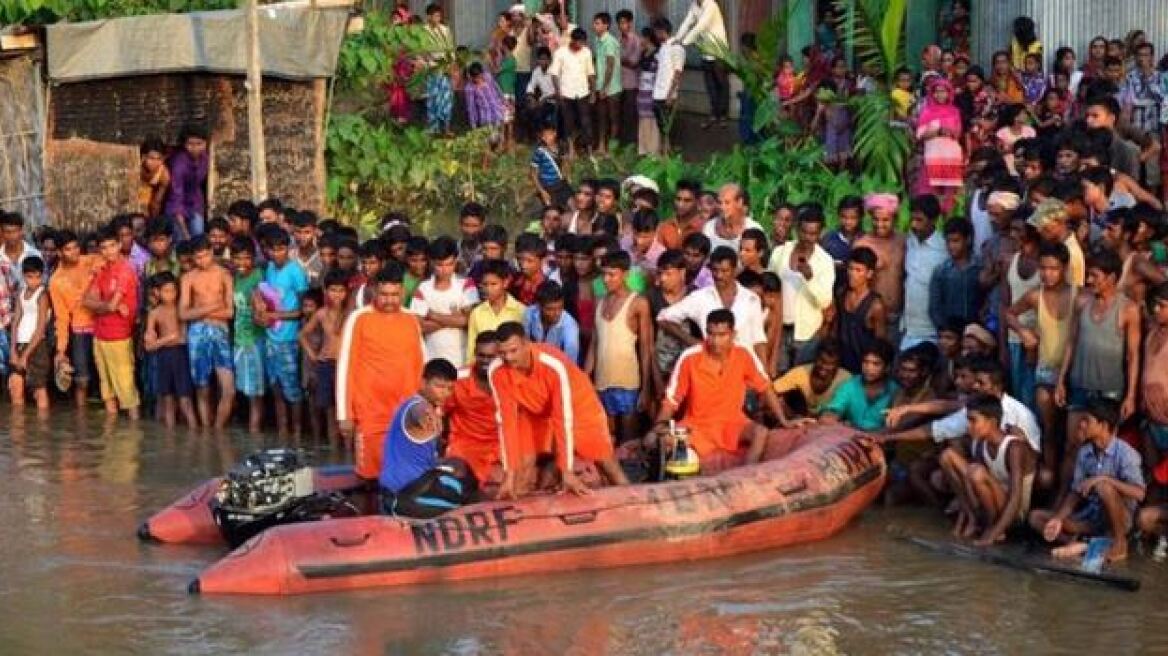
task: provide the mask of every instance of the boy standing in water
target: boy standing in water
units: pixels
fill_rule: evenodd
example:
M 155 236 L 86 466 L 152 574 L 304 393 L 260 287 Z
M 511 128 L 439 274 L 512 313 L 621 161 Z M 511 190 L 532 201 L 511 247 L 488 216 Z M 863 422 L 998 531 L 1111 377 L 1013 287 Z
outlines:
M 157 292 L 159 303 L 149 311 L 144 334 L 144 347 L 147 352 L 155 354 L 157 361 L 156 392 L 161 404 L 163 422 L 169 428 L 176 426 L 176 401 L 188 425 L 193 428 L 198 426 L 191 398 L 193 391 L 188 353 L 185 327 L 179 316 L 178 304 L 179 294 L 179 282 L 170 271 L 154 274 L 149 283 Z
M 262 351 L 262 330 L 256 323 L 254 308 L 256 291 L 263 278 L 262 273 L 255 268 L 255 259 L 251 238 L 237 235 L 232 241 L 231 252 L 235 275 L 233 285 L 234 325 L 234 338 L 233 361 L 235 372 L 235 389 L 249 399 L 249 431 L 254 434 L 260 432 L 263 417 L 264 373 Z
M 324 278 L 324 306 L 315 312 L 300 331 L 299 342 L 309 363 L 316 370 L 313 406 L 309 411 L 315 413 L 328 413 L 327 434 L 330 441 L 335 440 L 340 432 L 335 413 L 326 412 L 334 404 L 338 354 L 345 321 L 348 315 L 348 290 L 344 273 L 331 272 Z M 314 348 L 310 338 L 318 330 L 321 337 L 319 349 Z
M 94 313 L 94 360 L 101 384 L 101 394 L 108 414 L 115 415 L 120 407 L 127 411 L 131 419 L 138 420 L 140 402 L 134 376 L 133 329 L 135 311 L 139 306 L 137 275 L 122 254 L 116 232 L 106 227 L 99 232 L 97 239 L 103 265 L 99 268 L 82 300 L 83 307 Z
M 1094 399 L 1087 404 L 1080 426 L 1085 442 L 1074 457 L 1074 470 L 1070 491 L 1055 510 L 1036 510 L 1030 513 L 1029 524 L 1049 542 L 1066 542 L 1094 536 L 1108 536 L 1113 540 L 1106 557 L 1112 562 L 1126 558 L 1128 545 L 1127 538 L 1136 506 L 1144 500 L 1146 492 L 1139 453 L 1115 435 L 1121 419 L 1118 402 L 1108 399 Z M 1083 542 L 1073 542 L 1051 552 L 1057 557 L 1074 557 L 1086 552 L 1087 545 Z
M 10 365 L 9 389 L 13 406 L 24 406 L 26 389 L 32 389 L 38 410 L 47 411 L 49 404 L 47 381 L 50 368 L 49 350 L 45 339 L 50 310 L 49 295 L 45 293 L 44 276 L 45 263 L 41 257 L 31 256 L 24 259 L 21 265 L 24 287 L 18 294 L 12 325 L 11 342 L 13 349 Z
M 179 321 L 188 322 L 187 340 L 193 381 L 195 385 L 199 417 L 202 425 L 207 427 L 224 428 L 230 419 L 234 398 L 234 374 L 231 343 L 227 322 L 231 320 L 234 311 L 233 282 L 229 273 L 215 261 L 210 245 L 205 237 L 197 237 L 191 247 L 196 269 L 182 275 L 179 297 Z M 216 376 L 220 395 L 217 411 L 212 416 L 210 384 L 212 373 Z
M 290 238 L 286 232 L 273 230 L 264 237 L 269 258 L 264 281 L 278 297 L 274 310 L 263 309 L 259 314 L 261 323 L 267 326 L 264 347 L 264 366 L 268 384 L 273 389 L 278 433 L 282 435 L 292 434 L 298 436 L 301 428 L 301 403 L 303 395 L 300 379 L 298 342 L 301 313 L 301 295 L 308 290 L 308 279 L 302 267 L 289 259 Z

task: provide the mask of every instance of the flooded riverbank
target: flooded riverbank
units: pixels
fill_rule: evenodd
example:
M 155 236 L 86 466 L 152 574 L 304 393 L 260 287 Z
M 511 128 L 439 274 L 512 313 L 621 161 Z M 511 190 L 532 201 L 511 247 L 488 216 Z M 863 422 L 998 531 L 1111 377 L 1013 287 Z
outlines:
M 970 561 L 945 559 L 888 536 L 890 524 L 928 537 L 945 535 L 943 520 L 922 509 L 871 510 L 841 535 L 826 542 L 738 558 L 665 566 L 294 598 L 216 598 L 187 596 L 186 583 L 223 550 L 140 544 L 133 534 L 140 521 L 205 478 L 218 474 L 251 450 L 278 445 L 276 439 L 233 432 L 220 436 L 166 431 L 154 423 L 107 422 L 97 409 L 81 415 L 62 407 L 45 422 L 4 408 L 0 424 L 0 602 L 0 653 L 301 654 L 634 654 L 1093 653 L 1166 653 L 1168 568 L 1136 557 L 1128 571 L 1143 578 L 1143 590 L 1135 594 L 1041 577 Z M 319 464 L 344 461 L 344 453 L 308 440 L 302 444 Z

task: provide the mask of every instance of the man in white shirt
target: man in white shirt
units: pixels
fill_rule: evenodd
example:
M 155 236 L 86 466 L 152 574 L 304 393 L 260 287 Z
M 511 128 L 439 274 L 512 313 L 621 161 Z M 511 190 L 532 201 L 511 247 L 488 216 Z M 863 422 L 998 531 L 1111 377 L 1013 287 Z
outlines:
M 948 257 L 945 238 L 936 228 L 936 221 L 941 211 L 937 197 L 923 194 L 912 199 L 910 232 L 906 239 L 907 248 L 904 308 L 902 318 L 904 335 L 900 348 L 905 350 L 923 341 L 936 341 L 937 327 L 933 325 L 928 312 L 929 302 L 929 288 L 933 273 Z
M 652 95 L 654 110 L 662 140 L 662 150 L 667 153 L 673 112 L 677 99 L 685 63 L 685 49 L 671 38 L 672 26 L 668 19 L 658 18 L 653 21 L 651 27 L 658 42 L 662 44 L 656 53 L 657 69 Z
M 433 269 L 433 275 L 420 283 L 414 293 L 409 310 L 420 317 L 427 355 L 431 358 L 443 358 L 452 363 L 462 363 L 466 361 L 467 324 L 470 311 L 480 300 L 474 281 L 454 274 L 459 253 L 457 243 L 450 237 L 443 236 L 435 239 L 429 246 L 427 253 Z
M 716 0 L 693 0 L 685 18 L 678 31 L 675 40 L 684 46 L 705 44 L 711 47 L 728 48 L 727 34 L 722 12 Z M 703 55 L 705 82 L 711 105 L 711 118 L 702 127 L 709 127 L 717 123 L 724 123 L 728 121 L 729 105 L 729 72 L 724 62 L 710 55 Z
M 553 78 L 569 145 L 569 158 L 575 158 L 577 141 L 582 141 L 590 149 L 593 139 L 590 101 L 592 101 L 596 75 L 592 53 L 586 44 L 588 36 L 584 30 L 578 28 L 572 31 L 569 43 L 555 51 L 549 72 Z
M 703 234 L 711 240 L 711 250 L 723 245 L 738 252 L 742 234 L 745 230 L 754 228 L 762 230 L 762 226 L 755 221 L 748 214 L 749 210 L 745 192 L 739 184 L 729 182 L 719 190 L 719 201 L 721 212 L 718 216 L 707 221 L 703 227 Z
M 1042 453 L 1041 441 L 1042 435 L 1036 417 L 1025 405 L 1005 392 L 1006 374 L 1000 362 L 993 358 L 981 358 L 972 363 L 973 377 L 972 392 L 1000 398 L 1003 414 L 1000 427 L 1007 432 L 1016 432 L 1024 438 L 1037 455 Z M 888 441 L 919 441 L 931 439 L 938 444 L 963 437 L 970 432 L 966 410 L 960 401 L 938 400 L 919 404 L 914 408 L 906 407 L 898 409 L 902 414 L 918 411 L 922 414 L 931 414 L 931 411 L 946 406 L 951 413 L 919 427 L 886 435 L 884 439 Z M 1053 481 L 1054 463 L 1040 463 L 1038 473 L 1035 479 L 1035 488 L 1048 488 Z M 900 415 L 890 415 L 890 420 L 900 420 Z
M 786 242 L 772 253 L 768 269 L 780 277 L 783 306 L 784 335 L 783 354 L 786 361 L 783 368 L 813 361 L 819 332 L 824 322 L 824 312 L 832 303 L 832 294 L 835 281 L 835 266 L 832 257 L 819 244 L 825 220 L 822 206 L 817 203 L 804 203 L 796 212 L 798 227 L 796 240 Z
M 737 253 L 725 246 L 714 250 L 709 259 L 709 268 L 714 279 L 714 285 L 693 291 L 682 300 L 661 310 L 657 316 L 658 325 L 664 331 L 687 346 L 699 343 L 685 327 L 685 320 L 691 320 L 705 335 L 707 318 L 712 311 L 719 309 L 730 309 L 734 315 L 736 328 L 735 341 L 740 345 L 755 352 L 761 360 L 766 361 L 766 336 L 761 301 L 758 296 L 738 283 L 735 277 L 738 263 Z

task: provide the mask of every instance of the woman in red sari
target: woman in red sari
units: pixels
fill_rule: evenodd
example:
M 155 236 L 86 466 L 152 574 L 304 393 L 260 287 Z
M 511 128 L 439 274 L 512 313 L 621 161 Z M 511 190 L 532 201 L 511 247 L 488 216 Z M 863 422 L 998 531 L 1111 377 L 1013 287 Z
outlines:
M 403 51 L 395 54 L 392 73 L 385 87 L 388 110 L 391 118 L 400 124 L 404 124 L 409 121 L 411 109 L 407 86 L 414 71 L 412 59 Z M 391 16 L 393 27 L 400 27 L 409 25 L 411 21 L 411 14 L 408 8 L 408 3 L 398 2 Z

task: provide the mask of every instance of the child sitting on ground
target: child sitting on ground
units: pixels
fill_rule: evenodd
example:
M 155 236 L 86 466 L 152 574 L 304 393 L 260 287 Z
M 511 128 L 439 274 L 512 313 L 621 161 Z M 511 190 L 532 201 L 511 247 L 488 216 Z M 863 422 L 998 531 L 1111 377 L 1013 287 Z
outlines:
M 1080 539 L 1107 535 L 1112 541 L 1106 556 L 1110 563 L 1126 558 L 1128 546 L 1127 538 L 1136 506 L 1144 500 L 1146 491 L 1139 453 L 1116 435 L 1120 420 L 1119 404 L 1109 399 L 1097 399 L 1088 403 L 1080 427 L 1086 441 L 1076 454 L 1072 482 L 1061 503 L 1053 510 L 1039 509 L 1030 513 L 1029 523 L 1046 541 L 1064 543 L 1051 552 L 1056 557 L 1071 558 L 1083 555 L 1088 545 Z
M 188 427 L 198 427 L 192 398 L 194 390 L 186 337 L 186 325 L 180 320 L 178 311 L 179 283 L 173 273 L 165 271 L 153 276 L 149 281 L 150 286 L 157 291 L 158 303 L 149 312 L 143 338 L 145 350 L 156 356 L 156 396 L 160 400 L 162 421 L 169 428 L 176 426 L 176 404 L 181 411 Z

